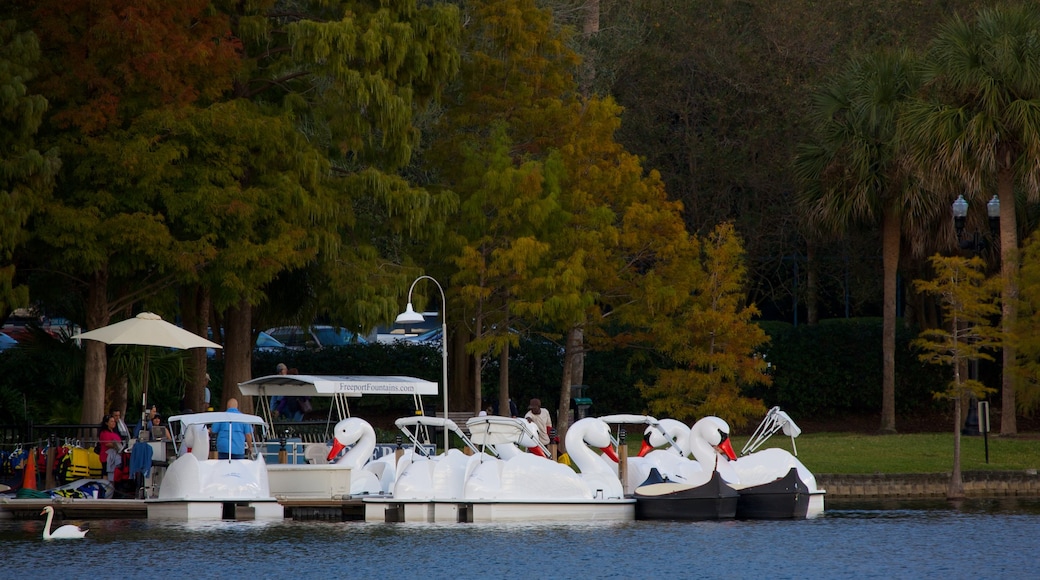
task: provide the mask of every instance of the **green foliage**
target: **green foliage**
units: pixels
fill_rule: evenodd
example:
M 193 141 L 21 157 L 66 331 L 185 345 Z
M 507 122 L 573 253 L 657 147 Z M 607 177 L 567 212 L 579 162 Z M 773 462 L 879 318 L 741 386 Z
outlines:
M 1022 265 L 1020 271 L 1020 294 L 1021 302 L 1018 320 L 1011 339 L 1015 345 L 1017 360 L 1016 373 L 1019 380 L 1016 401 L 1020 409 L 1027 413 L 1031 413 L 1040 407 L 1040 330 L 1040 263 L 1040 232 L 1034 232 L 1025 243 L 1022 252 Z
M 0 424 L 15 424 L 29 421 L 35 423 L 54 422 L 58 420 L 68 423 L 79 423 L 80 415 L 69 415 L 61 409 L 79 409 L 82 403 L 83 361 L 83 351 L 73 341 L 63 337 L 56 338 L 41 329 L 30 327 L 28 339 L 20 342 L 18 346 L 0 353 Z
M 560 389 L 559 384 L 562 373 L 562 347 L 552 341 L 536 336 L 534 337 L 520 337 L 517 346 L 510 348 L 509 373 L 509 394 L 520 409 L 524 409 L 530 398 L 540 398 L 547 409 L 556 409 Z M 499 399 L 499 358 L 490 359 L 482 372 L 482 382 L 484 398 L 495 405 Z
M 15 266 L 12 260 L 15 249 L 28 239 L 29 233 L 24 227 L 31 214 L 38 208 L 53 186 L 53 179 L 60 165 L 56 151 L 41 152 L 37 150 L 35 137 L 48 103 L 42 95 L 31 93 L 26 84 L 35 76 L 40 50 L 36 36 L 30 32 L 19 31 L 16 22 L 11 20 L 0 20 L 0 314 L 28 304 L 28 288 L 15 284 Z
M 773 380 L 771 387 L 756 387 L 748 389 L 748 394 L 760 398 L 769 406 L 778 405 L 794 417 L 829 418 L 880 412 L 882 361 L 881 343 L 882 319 L 827 319 L 816 325 L 801 325 L 794 327 L 785 323 L 759 323 L 769 331 L 771 341 L 762 351 Z M 900 414 L 927 413 L 938 409 L 931 393 L 947 382 L 949 374 L 943 369 L 936 369 L 919 361 L 911 344 L 916 335 L 899 323 L 896 336 L 896 411 Z
M 746 271 L 741 240 L 730 224 L 721 224 L 703 241 L 699 277 L 694 283 L 692 296 L 655 329 L 656 347 L 677 363 L 675 369 L 661 369 L 654 384 L 641 386 L 653 414 L 689 421 L 699 416 L 717 415 L 738 426 L 744 425 L 750 417 L 763 415 L 766 410 L 761 402 L 741 395 L 741 386 L 770 383 L 771 378 L 765 374 L 766 362 L 755 352 L 769 340 L 764 331 L 751 320 L 759 313 L 754 305 L 745 304 Z
M 280 362 L 297 369 L 303 374 L 323 375 L 383 375 L 412 376 L 439 383 L 441 379 L 441 354 L 438 346 L 370 343 L 338 347 L 329 347 L 316 351 L 285 351 L 278 353 L 256 353 L 253 360 L 252 376 L 257 377 L 275 374 L 275 367 Z M 410 397 L 392 396 L 366 396 L 351 404 L 352 412 L 360 415 L 392 413 L 401 416 L 410 415 L 414 407 Z M 424 397 L 424 404 L 428 408 L 439 407 L 440 395 Z
M 972 378 L 962 377 L 960 369 L 966 363 L 980 359 L 993 360 L 986 351 L 999 349 L 1003 339 L 999 330 L 990 321 L 1001 313 L 997 300 L 1001 282 L 998 277 L 987 278 L 984 269 L 985 263 L 979 256 L 969 259 L 958 256 L 936 256 L 930 260 L 936 274 L 932 280 L 915 280 L 916 290 L 937 296 L 943 309 L 946 328 L 925 329 L 913 344 L 923 351 L 919 356 L 922 361 L 952 367 L 954 378 L 947 388 L 936 392 L 937 397 L 952 399 L 970 395 L 981 398 L 995 390 Z

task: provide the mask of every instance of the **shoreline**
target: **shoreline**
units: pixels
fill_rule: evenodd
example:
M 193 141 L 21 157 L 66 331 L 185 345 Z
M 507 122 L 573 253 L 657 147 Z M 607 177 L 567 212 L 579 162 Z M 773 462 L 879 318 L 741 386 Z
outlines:
M 817 486 L 827 492 L 826 498 L 845 499 L 863 499 L 867 498 L 890 499 L 913 499 L 946 498 L 951 472 L 922 474 L 816 474 Z M 962 478 L 966 497 L 1040 497 L 1040 477 L 1035 469 L 1018 471 L 963 471 Z

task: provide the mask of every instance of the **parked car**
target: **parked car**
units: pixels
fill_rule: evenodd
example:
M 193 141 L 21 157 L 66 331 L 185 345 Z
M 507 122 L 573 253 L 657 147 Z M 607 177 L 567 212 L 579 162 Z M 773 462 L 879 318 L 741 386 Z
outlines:
M 287 347 L 279 341 L 265 332 L 259 332 L 254 347 L 254 352 L 279 352 Z M 214 348 L 207 348 L 207 357 L 211 359 L 215 358 L 216 352 Z M 212 329 L 208 329 L 208 338 L 213 341 Z
M 291 326 L 285 326 L 269 328 L 265 332 L 269 335 L 283 344 L 286 348 L 295 350 L 312 349 L 319 349 L 332 346 L 343 346 L 353 344 L 364 344 L 368 341 L 357 334 L 345 329 L 327 325 L 316 325 L 311 327 Z
M 18 341 L 4 333 L 0 331 L 0 351 L 6 350 L 14 347 L 18 345 Z

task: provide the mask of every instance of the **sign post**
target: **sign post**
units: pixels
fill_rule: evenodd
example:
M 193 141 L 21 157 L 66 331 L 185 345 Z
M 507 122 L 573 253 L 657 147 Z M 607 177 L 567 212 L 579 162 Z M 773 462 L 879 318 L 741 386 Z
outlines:
M 985 458 L 987 465 L 989 462 L 988 439 L 988 433 L 990 429 L 989 404 L 988 401 L 978 401 L 978 413 L 979 429 L 982 433 L 984 437 Z

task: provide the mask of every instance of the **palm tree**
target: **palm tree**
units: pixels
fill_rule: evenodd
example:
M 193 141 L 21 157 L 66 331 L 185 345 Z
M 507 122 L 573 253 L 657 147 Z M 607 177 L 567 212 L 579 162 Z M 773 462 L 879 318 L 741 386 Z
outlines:
M 909 160 L 920 176 L 941 187 L 963 188 L 967 198 L 986 198 L 994 186 L 1001 206 L 1000 237 L 1002 285 L 1002 330 L 1007 334 L 1014 326 L 1017 315 L 1018 238 L 1015 187 L 1021 187 L 1029 201 L 1036 201 L 1040 190 L 1040 62 L 1040 12 L 1035 5 L 981 9 L 972 23 L 955 16 L 944 23 L 922 62 L 923 93 L 911 101 L 900 121 L 900 132 L 909 152 Z M 1017 433 L 1014 375 L 1015 353 L 1012 344 L 1003 347 L 1001 434 Z
M 856 225 L 881 225 L 884 279 L 882 411 L 880 433 L 895 433 L 895 342 L 897 274 L 904 231 L 917 255 L 924 254 L 925 240 L 918 232 L 926 231 L 923 223 L 934 219 L 939 209 L 935 201 L 904 168 L 896 142 L 897 121 L 901 106 L 919 87 L 914 60 L 909 51 L 875 53 L 853 61 L 816 95 L 814 104 L 815 140 L 799 147 L 794 169 L 804 185 L 799 195 L 809 229 L 816 236 L 839 234 Z

